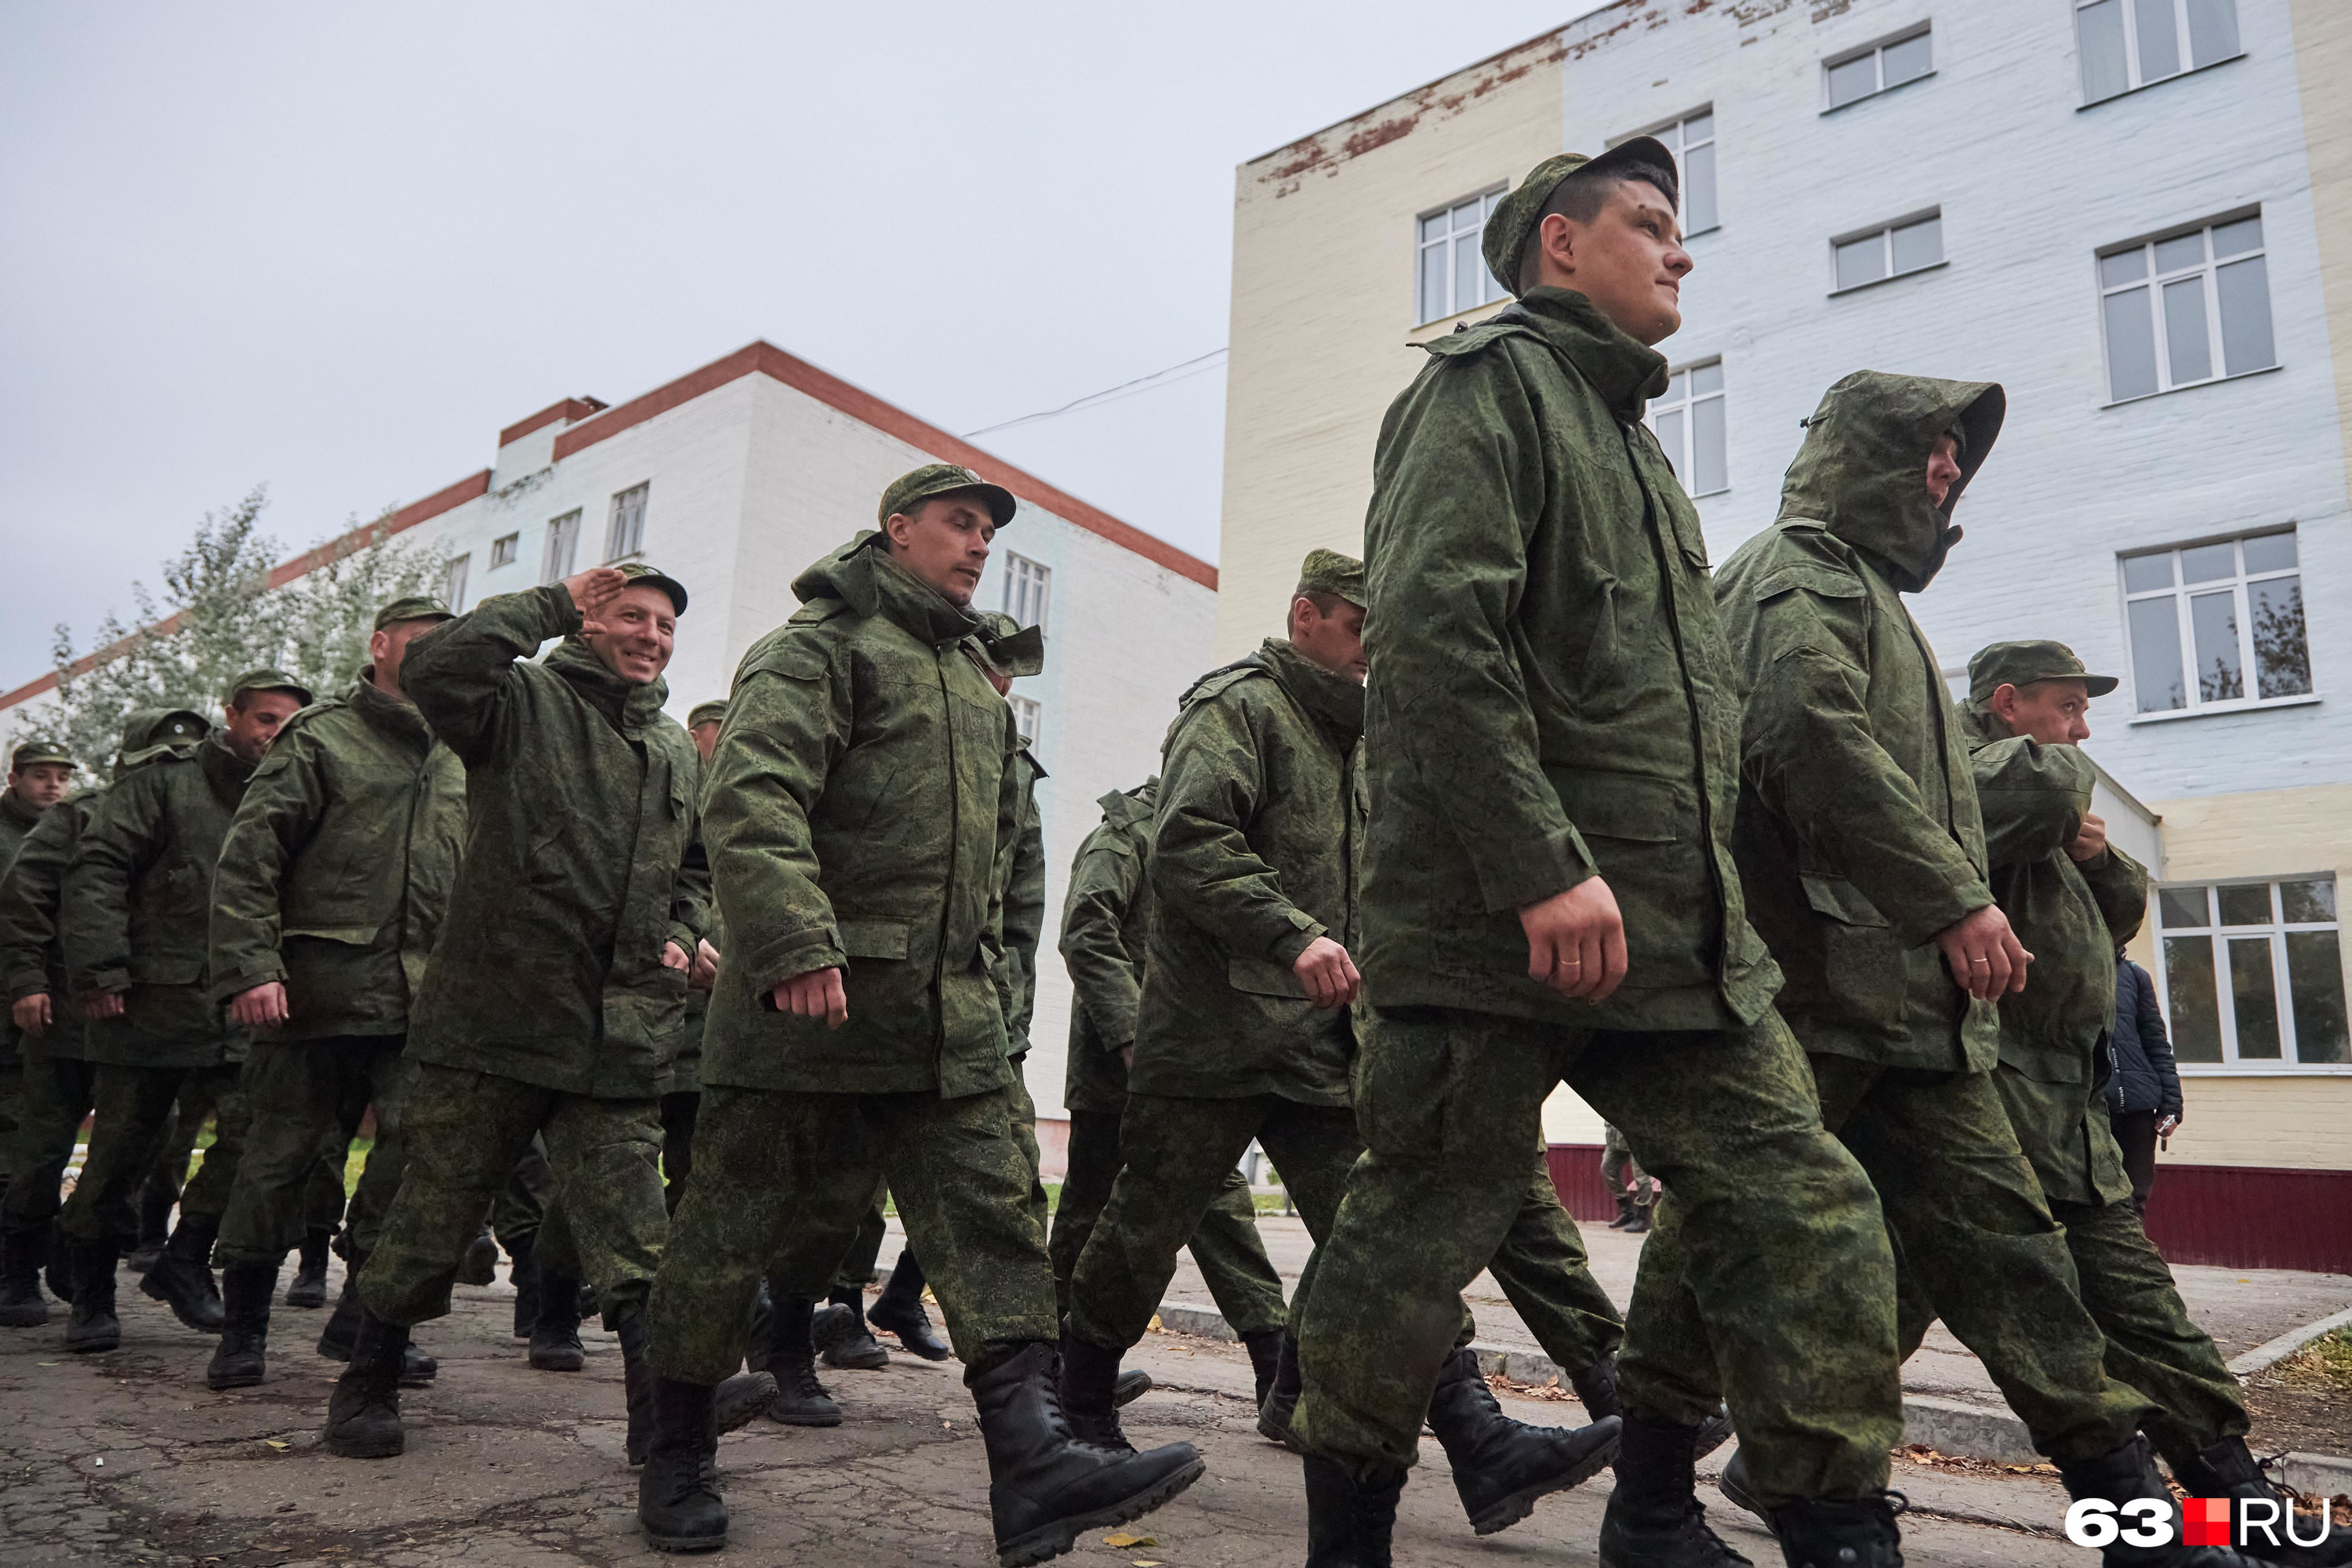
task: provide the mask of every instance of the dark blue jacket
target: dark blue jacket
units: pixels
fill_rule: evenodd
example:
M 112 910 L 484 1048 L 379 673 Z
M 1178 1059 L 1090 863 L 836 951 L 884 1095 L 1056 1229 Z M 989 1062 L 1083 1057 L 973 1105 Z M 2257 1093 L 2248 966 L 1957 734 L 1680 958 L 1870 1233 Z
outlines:
M 2116 1112 L 2156 1110 L 2160 1116 L 2180 1117 L 2183 1105 L 2174 1053 L 2158 1002 L 2154 982 L 2147 971 L 2126 958 L 2117 959 L 2116 1019 L 2112 1034 L 2115 1070 L 2105 1088 L 2110 1109 Z

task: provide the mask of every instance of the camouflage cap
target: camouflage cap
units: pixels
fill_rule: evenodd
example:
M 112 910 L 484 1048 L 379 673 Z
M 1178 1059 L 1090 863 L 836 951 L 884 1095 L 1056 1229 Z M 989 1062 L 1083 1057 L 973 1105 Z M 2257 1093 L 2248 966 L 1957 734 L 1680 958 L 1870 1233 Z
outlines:
M 982 611 L 977 617 L 986 629 L 975 642 L 977 650 L 987 665 L 1010 679 L 1042 673 L 1044 662 L 1044 637 L 1041 626 L 1024 628 L 1010 614 Z
M 43 763 L 61 764 L 69 768 L 79 766 L 75 758 L 62 744 L 47 740 L 36 738 L 21 742 L 15 747 L 10 757 L 10 771 L 18 771 L 29 765 Z
M 697 704 L 689 712 L 686 725 L 689 731 L 707 723 L 723 723 L 727 716 L 729 704 L 727 700 L 712 700 Z
M 1969 665 L 1970 701 L 1986 701 L 2003 684 L 2021 688 L 2038 680 L 2056 679 L 2083 679 L 2089 697 L 2104 696 L 2117 689 L 2118 678 L 2090 674 L 2075 654 L 2063 643 L 2043 639 L 2000 642 L 1987 647 L 1972 657 Z
M 1679 205 L 1678 170 L 1671 153 L 1654 138 L 1641 135 L 1618 143 L 1597 157 L 1573 153 L 1556 155 L 1538 163 L 1497 205 L 1485 225 L 1482 247 L 1487 268 L 1507 293 L 1517 296 L 1521 257 L 1545 207 L 1562 181 L 1580 173 L 1612 173 L 1641 167 L 1664 176 L 1662 187 L 1669 201 Z
M 266 667 L 247 671 L 233 681 L 226 700 L 232 706 L 237 706 L 249 692 L 279 690 L 294 694 L 306 707 L 314 700 L 310 689 L 283 670 Z
M 885 523 L 891 515 L 908 513 L 910 508 L 927 499 L 961 490 L 978 490 L 986 501 L 997 528 L 1008 525 L 1018 506 L 1011 491 L 982 479 L 971 468 L 941 463 L 925 465 L 898 478 L 883 492 L 877 510 L 877 521 Z
M 1309 552 L 1302 563 L 1298 582 L 1299 590 L 1331 594 L 1360 607 L 1368 603 L 1364 562 L 1328 549 L 1318 549 Z
M 670 598 L 676 614 L 683 616 L 687 608 L 688 597 L 686 588 L 675 579 L 649 564 L 640 562 L 621 563 L 616 568 L 628 579 L 631 587 L 642 584 L 660 589 Z
M 374 616 L 373 628 L 380 631 L 394 625 L 421 620 L 441 621 L 455 618 L 454 613 L 444 605 L 429 596 L 412 595 L 398 598 L 382 607 Z

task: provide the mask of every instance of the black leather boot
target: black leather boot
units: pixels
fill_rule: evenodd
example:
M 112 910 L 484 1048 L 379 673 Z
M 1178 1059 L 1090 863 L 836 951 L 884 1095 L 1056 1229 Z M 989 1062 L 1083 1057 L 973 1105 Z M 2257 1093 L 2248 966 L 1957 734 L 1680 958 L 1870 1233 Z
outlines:
M 2091 1460 L 2059 1467 L 2068 1495 L 2077 1500 L 2098 1497 L 2119 1505 L 2140 1499 L 2160 1500 L 2171 1512 L 2175 1528 L 2171 1542 L 2162 1546 L 2134 1546 L 2120 1537 L 2102 1549 L 2102 1568 L 2255 1568 L 2256 1559 L 2226 1546 L 2189 1546 L 2180 1540 L 2179 1512 L 2156 1467 L 2146 1438 L 2135 1436 L 2134 1440 Z
M 1622 1228 L 1626 1235 L 1639 1235 L 1648 1233 L 1652 1228 L 1651 1217 L 1652 1203 L 1636 1198 L 1631 1215 Z
M 1064 1417 L 1057 1394 L 1058 1358 L 1052 1343 L 1033 1342 L 986 1359 L 965 1374 L 976 1403 L 991 1474 L 990 1500 L 1000 1568 L 1022 1568 L 1069 1552 L 1081 1532 L 1139 1519 L 1184 1491 L 1204 1470 L 1193 1446 L 1181 1442 L 1145 1452 L 1107 1450 L 1077 1440 Z
M 456 1282 L 472 1286 L 485 1286 L 495 1282 L 499 1248 L 488 1227 L 485 1226 L 469 1244 L 460 1261 L 456 1275 Z
M 1242 1340 L 1251 1363 L 1254 1375 L 1255 1404 L 1262 1408 L 1276 1379 L 1285 1334 L 1281 1330 L 1263 1330 L 1243 1335 Z
M 327 1267 L 333 1233 L 329 1227 L 307 1228 L 299 1247 L 297 1272 L 284 1297 L 285 1305 L 299 1309 L 320 1309 L 325 1305 Z
M 888 1366 L 887 1352 L 873 1336 L 864 1315 L 862 1292 L 847 1299 L 838 1295 L 812 1317 L 812 1340 L 827 1366 L 856 1370 L 880 1370 Z
M 1124 1351 L 1097 1346 L 1066 1333 L 1059 1348 L 1060 1372 L 1059 1400 L 1068 1428 L 1079 1441 L 1117 1453 L 1134 1453 L 1121 1428 L 1112 1394 Z
M 1460 1500 L 1476 1535 L 1493 1534 L 1528 1517 L 1538 1498 L 1574 1488 L 1608 1465 L 1617 1451 L 1621 1422 L 1612 1415 L 1575 1429 L 1535 1427 L 1507 1417 L 1479 1370 L 1475 1352 L 1459 1347 L 1441 1368 L 1426 1418 L 1447 1455 Z
M 2244 1544 L 2243 1552 L 2277 1568 L 2344 1568 L 2352 1563 L 2352 1529 L 2328 1526 L 2328 1521 L 2315 1516 L 2294 1521 L 2293 1500 L 2267 1474 L 2242 1437 L 2231 1437 L 2192 1453 L 2168 1456 L 2175 1479 L 2193 1497 L 2227 1497 L 2254 1503 L 2270 1502 L 2278 1509 L 2278 1522 L 2271 1528 L 2271 1538 L 2254 1535 Z M 2309 1545 L 2291 1540 L 2288 1526 L 2291 1521 L 2305 1536 L 2325 1534 Z
M 1615 1460 L 1616 1486 L 1609 1500 L 1598 1539 L 1601 1568 L 1755 1568 L 1750 1560 L 1732 1549 L 1706 1524 L 1705 1510 L 1695 1492 L 1694 1453 L 1699 1428 L 1629 1415 L 1622 1418 L 1620 1447 Z
M 1360 1475 L 1332 1458 L 1308 1452 L 1304 1458 L 1303 1471 L 1308 1506 L 1308 1568 L 1391 1568 L 1392 1533 L 1396 1510 L 1407 1472 L 1402 1468 L 1368 1466 Z
M 723 1549 L 727 1539 L 728 1515 L 714 1481 L 717 1434 L 712 1387 L 656 1376 L 648 1385 L 647 1401 L 651 1428 L 638 1482 L 638 1518 L 648 1544 L 659 1552 L 691 1552 Z
M 817 1378 L 810 1327 L 814 1303 L 804 1298 L 774 1298 L 766 1320 L 755 1335 L 751 1365 L 772 1373 L 778 1391 L 768 1413 L 772 1420 L 788 1426 L 828 1427 L 841 1424 L 842 1412 Z
M 1620 1192 L 1617 1195 L 1618 1214 L 1608 1224 L 1608 1228 L 1621 1230 L 1626 1228 L 1632 1222 L 1634 1211 L 1634 1200 L 1631 1192 Z
M 1123 1407 L 1150 1391 L 1154 1385 L 1150 1374 L 1140 1369 L 1128 1369 L 1120 1372 L 1113 1384 L 1112 1402 L 1115 1406 Z
M 537 1321 L 541 1298 L 540 1271 L 535 1258 L 535 1233 L 526 1233 L 508 1244 L 509 1258 L 509 1278 L 517 1291 L 513 1313 L 511 1335 L 516 1339 L 527 1341 L 530 1338 Z
M 1808 1499 L 1783 1504 L 1767 1516 L 1788 1562 L 1804 1568 L 1816 1564 L 1857 1568 L 1903 1568 L 1899 1530 L 1895 1519 L 1904 1503 L 1900 1493 L 1885 1492 L 1857 1500 Z
M 538 1314 L 531 1331 L 528 1357 L 529 1364 L 537 1370 L 575 1373 L 584 1366 L 584 1350 L 579 1333 L 582 1318 L 579 1280 L 541 1268 Z
M 1589 1366 L 1569 1373 L 1569 1382 L 1589 1415 L 1595 1419 L 1623 1414 L 1617 1381 L 1617 1353 L 1612 1350 Z
M 614 1328 L 624 1359 L 625 1396 L 627 1420 L 625 1451 L 627 1463 L 633 1467 L 644 1464 L 653 1435 L 653 1390 L 655 1376 L 646 1354 L 647 1332 L 644 1311 L 640 1310 L 621 1320 Z
M 264 1380 L 266 1369 L 266 1344 L 272 1295 L 275 1290 L 279 1267 L 278 1263 L 229 1264 L 223 1271 L 224 1326 L 220 1342 L 206 1369 L 207 1388 L 217 1391 L 257 1385 Z
M 904 1349 L 929 1362 L 948 1360 L 952 1349 L 935 1332 L 922 1302 L 924 1277 L 919 1261 L 911 1251 L 903 1249 L 891 1275 L 867 1317 L 871 1328 L 895 1334 Z
M 178 1192 L 167 1183 L 152 1176 L 142 1184 L 139 1198 L 139 1238 L 124 1262 L 130 1271 L 144 1275 L 162 1254 L 169 1238 L 171 1215 L 178 1201 Z
M 365 1266 L 367 1254 L 353 1247 L 348 1249 L 346 1279 L 336 1308 L 322 1330 L 316 1352 L 321 1356 L 338 1362 L 351 1361 L 364 1314 L 355 1286 Z M 415 1388 L 425 1386 L 437 1376 L 437 1360 L 418 1351 L 404 1336 L 400 1379 L 401 1386 Z
M 0 1326 L 17 1328 L 45 1326 L 50 1312 L 40 1282 L 40 1272 L 47 1258 L 49 1237 L 45 1229 L 0 1236 Z
M 1269 1440 L 1301 1454 L 1306 1452 L 1292 1435 L 1291 1423 L 1302 1388 L 1297 1343 L 1294 1331 L 1284 1331 L 1274 1381 L 1266 1398 L 1261 1401 L 1257 1426 L 1259 1433 Z
M 223 1327 L 223 1307 L 217 1285 L 210 1267 L 210 1257 L 218 1229 L 218 1216 L 189 1215 L 184 1211 L 169 1242 L 141 1281 L 142 1293 L 167 1304 L 183 1325 L 200 1332 L 218 1334 Z
M 332 1389 L 323 1441 L 330 1453 L 342 1458 L 371 1458 L 394 1457 L 404 1449 L 404 1433 L 399 1412 L 399 1391 L 408 1330 L 387 1322 L 363 1311 L 349 1363 Z
M 72 1304 L 65 1336 L 66 1349 L 76 1353 L 104 1352 L 119 1348 L 121 1328 L 116 1311 L 116 1247 L 111 1241 L 93 1244 L 73 1244 L 68 1248 L 67 1258 Z

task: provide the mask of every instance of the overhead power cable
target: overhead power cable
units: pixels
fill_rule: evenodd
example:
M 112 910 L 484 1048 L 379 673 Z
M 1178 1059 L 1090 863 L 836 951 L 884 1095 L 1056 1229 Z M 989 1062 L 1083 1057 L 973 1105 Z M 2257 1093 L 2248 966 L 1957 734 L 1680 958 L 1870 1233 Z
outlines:
M 964 439 L 1097 406 L 1173 384 L 1216 367 L 1229 353 L 1224 346 L 1216 350 L 1108 388 L 1076 398 L 1057 407 L 1031 413 L 963 434 Z

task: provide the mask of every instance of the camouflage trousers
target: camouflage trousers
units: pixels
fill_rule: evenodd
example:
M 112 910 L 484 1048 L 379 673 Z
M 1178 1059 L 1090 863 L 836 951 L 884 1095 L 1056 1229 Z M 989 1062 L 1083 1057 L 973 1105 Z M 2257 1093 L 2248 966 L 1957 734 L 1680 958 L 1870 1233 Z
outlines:
M 1622 1197 L 1628 1190 L 1629 1178 L 1636 1204 L 1648 1205 L 1655 1196 L 1656 1185 L 1634 1160 L 1621 1133 L 1612 1125 L 1604 1127 L 1604 1145 L 1600 1165 L 1601 1174 L 1612 1197 Z
M 499 1194 L 539 1134 L 565 1208 L 582 1279 L 593 1287 L 608 1327 L 641 1310 L 662 1253 L 667 1225 L 657 1163 L 659 1131 L 656 1099 L 604 1100 L 571 1094 L 494 1074 L 415 1061 L 401 1123 L 406 1163 L 401 1184 L 356 1287 L 368 1311 L 393 1323 L 411 1325 L 446 1314 L 456 1270 Z
M 1893 1068 L 1842 1056 L 1811 1056 L 1825 1124 L 1857 1158 L 1875 1186 L 1904 1274 L 1935 1300 L 1954 1334 L 1977 1354 L 2040 1450 L 2061 1465 L 2086 1460 L 2128 1442 L 2152 1407 L 2139 1391 L 2107 1374 L 2100 1331 L 2078 1296 L 2076 1266 L 2003 1110 L 1990 1075 Z M 1713 1408 L 1720 1388 L 1696 1307 L 1671 1272 L 1688 1254 L 1680 1195 L 1671 1190 L 1646 1254 L 1632 1311 L 1649 1345 L 1675 1347 L 1654 1365 L 1654 1382 L 1673 1392 L 1671 1409 L 1685 1419 Z
M 1561 1079 L 1624 1134 L 1641 1164 L 1676 1194 L 1689 1243 L 1676 1271 L 1695 1298 L 1758 1484 L 1778 1496 L 1852 1498 L 1884 1489 L 1901 1424 L 1892 1257 L 1874 1193 L 1855 1160 L 1824 1128 L 1806 1058 L 1775 1013 L 1743 1029 L 1678 1032 L 1595 1031 L 1445 1008 L 1364 1009 L 1356 1078 L 1358 1118 L 1370 1147 L 1354 1169 L 1312 1294 L 1297 1317 L 1305 1388 L 1294 1428 L 1309 1447 L 1357 1465 L 1411 1466 L 1436 1373 L 1459 1337 L 1460 1291 L 1492 1258 L 1528 1195 L 1528 1152 L 1539 1139 L 1541 1102 Z M 1620 1381 L 1629 1407 L 1647 1415 L 1684 1416 L 1657 1364 L 1677 1347 L 1652 1345 L 1638 1309 L 1628 1320 Z M 1653 1269 L 1654 1236 L 1640 1268 Z
M 16 1174 L 0 1204 L 0 1235 L 45 1233 L 60 1212 L 62 1174 L 69 1163 L 82 1121 L 95 1106 L 95 1081 L 100 1067 L 77 1057 L 48 1057 L 28 1040 L 23 1066 L 25 1103 L 17 1136 Z
M 138 1198 L 162 1152 L 173 1143 L 174 1105 L 189 1101 L 192 1112 L 184 1117 L 192 1142 L 203 1113 L 195 1102 L 209 1099 L 215 1117 L 215 1141 L 179 1194 L 180 1217 L 218 1220 L 225 1213 L 241 1157 L 247 1123 L 247 1107 L 239 1085 L 241 1064 L 226 1063 L 204 1068 L 99 1065 L 92 1090 L 95 1120 L 86 1164 L 61 1215 L 61 1231 L 71 1243 L 92 1245 L 111 1240 L 126 1251 L 139 1242 Z
M 686 1382 L 712 1384 L 735 1373 L 743 1357 L 753 1299 L 763 1273 L 780 1296 L 824 1296 L 881 1184 L 887 1181 L 960 1356 L 971 1365 L 993 1348 L 1056 1339 L 1050 1267 L 1032 1196 L 1035 1168 L 1009 1128 L 1015 1095 L 1009 1089 L 948 1100 L 928 1093 L 853 1094 L 783 1091 L 705 1084 L 698 1121 L 694 1170 L 652 1298 L 651 1357 L 659 1372 Z
M 250 1121 L 244 1157 L 222 1226 L 217 1251 L 222 1263 L 278 1264 L 310 1228 L 331 1228 L 341 1215 L 342 1174 L 348 1145 L 371 1103 L 375 1110 L 375 1136 L 352 1209 L 351 1246 L 363 1257 L 373 1250 L 403 1172 L 402 1101 L 406 1075 L 403 1036 L 373 1036 L 289 1042 L 261 1040 L 251 1047 L 243 1080 Z M 321 1201 L 321 1184 L 331 1188 L 331 1199 Z

